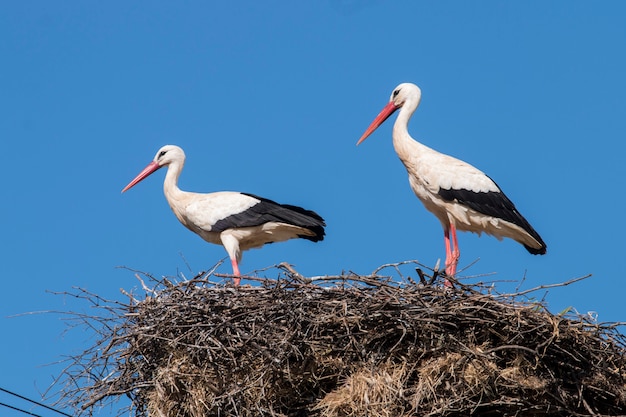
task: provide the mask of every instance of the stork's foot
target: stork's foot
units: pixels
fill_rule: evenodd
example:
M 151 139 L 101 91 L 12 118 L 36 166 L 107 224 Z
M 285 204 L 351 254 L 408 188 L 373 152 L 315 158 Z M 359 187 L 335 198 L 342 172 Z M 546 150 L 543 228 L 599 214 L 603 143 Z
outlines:
M 456 268 L 456 264 L 449 266 L 446 267 L 446 271 L 444 277 L 444 287 L 447 288 L 452 288 L 454 287 L 452 283 L 448 278 L 454 278 Z

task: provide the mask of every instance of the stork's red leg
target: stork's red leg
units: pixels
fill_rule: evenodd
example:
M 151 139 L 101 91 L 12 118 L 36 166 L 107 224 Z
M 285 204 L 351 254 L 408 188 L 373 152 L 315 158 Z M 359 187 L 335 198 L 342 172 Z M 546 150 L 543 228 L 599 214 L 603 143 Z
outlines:
M 444 233 L 444 238 L 446 250 L 446 257 L 445 266 L 446 276 L 451 276 L 451 266 L 450 261 L 452 257 L 452 253 L 450 239 L 450 230 L 445 228 Z M 446 277 L 444 280 L 444 287 L 452 287 L 452 285 Z
M 236 259 L 232 258 L 231 257 L 231 262 L 233 270 L 233 274 L 237 277 L 233 279 L 234 283 L 235 286 L 239 286 L 240 282 L 240 273 Z
M 448 270 L 449 260 L 451 257 L 452 252 L 451 249 L 450 237 L 450 233 L 449 229 L 445 229 L 444 232 L 444 238 L 446 250 L 446 259 L 445 263 L 446 267 L 446 273 L 448 273 Z
M 456 236 L 456 228 L 454 224 L 450 224 L 450 234 L 452 238 L 452 249 L 450 252 L 450 242 L 448 238 L 447 247 L 448 253 L 446 257 L 446 273 L 450 276 L 456 275 L 456 267 L 459 262 L 459 258 L 461 257 L 461 252 L 459 249 L 459 242 Z
M 455 225 L 451 223 L 450 228 L 445 230 L 444 234 L 446 249 L 446 276 L 454 276 L 456 273 L 457 264 L 460 257 L 460 251 L 458 247 L 458 243 Z M 443 284 L 447 287 L 451 287 L 453 285 L 446 279 Z

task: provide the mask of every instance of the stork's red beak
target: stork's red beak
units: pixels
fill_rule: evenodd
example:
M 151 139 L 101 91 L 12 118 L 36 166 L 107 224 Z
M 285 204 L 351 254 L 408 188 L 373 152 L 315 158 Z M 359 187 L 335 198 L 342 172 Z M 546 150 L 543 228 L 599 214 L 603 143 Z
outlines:
M 122 193 L 126 191 L 144 179 L 157 170 L 162 167 L 155 160 L 149 164 L 122 190 Z
M 362 142 L 372 133 L 389 117 L 396 111 L 399 107 L 394 104 L 391 100 L 383 109 L 374 120 L 361 137 L 357 143 L 358 146 Z

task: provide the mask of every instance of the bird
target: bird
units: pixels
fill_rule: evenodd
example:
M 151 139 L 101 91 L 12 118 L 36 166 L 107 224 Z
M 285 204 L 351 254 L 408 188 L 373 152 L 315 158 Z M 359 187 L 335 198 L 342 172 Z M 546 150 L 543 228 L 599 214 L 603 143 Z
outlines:
M 224 247 L 231 261 L 235 286 L 239 286 L 241 276 L 239 266 L 243 251 L 253 248 L 258 248 L 270 243 L 284 241 L 295 238 L 303 238 L 314 242 L 323 241 L 325 234 L 325 220 L 315 212 L 297 206 L 282 204 L 253 194 L 231 191 L 221 191 L 207 194 L 183 191 L 177 185 L 186 157 L 182 148 L 175 145 L 165 145 L 158 150 L 154 158 L 122 191 L 122 194 L 150 175 L 161 168 L 167 166 L 163 189 L 167 202 L 177 218 L 183 225 L 206 241 Z
M 499 239 L 510 238 L 522 244 L 530 254 L 541 255 L 546 253 L 547 247 L 541 237 L 517 209 L 513 203 L 490 177 L 470 164 L 451 156 L 439 152 L 413 139 L 408 132 L 408 122 L 419 105 L 421 98 L 421 89 L 413 83 L 401 83 L 393 90 L 388 103 L 372 122 L 357 142 L 358 146 L 395 112 L 399 110 L 393 129 L 392 136 L 394 149 L 407 170 L 409 182 L 412 190 L 428 211 L 435 215 L 443 226 L 446 253 L 445 270 L 447 278 L 455 276 L 460 255 L 456 230 L 491 235 Z M 451 282 L 446 278 L 444 285 L 451 288 Z

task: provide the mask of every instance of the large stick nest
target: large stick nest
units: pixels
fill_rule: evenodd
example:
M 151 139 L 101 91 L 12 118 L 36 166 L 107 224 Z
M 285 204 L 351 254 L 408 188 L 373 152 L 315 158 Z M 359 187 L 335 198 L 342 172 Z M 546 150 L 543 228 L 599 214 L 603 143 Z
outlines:
M 236 288 L 213 281 L 215 274 L 207 273 L 187 281 L 157 280 L 143 273 L 145 296 L 130 295 L 127 303 L 109 301 L 81 290 L 72 294 L 93 304 L 102 314 L 72 316 L 98 334 L 97 344 L 72 359 L 57 382 L 61 386 L 62 402 L 76 407 L 82 414 L 94 414 L 96 407 L 126 394 L 131 399 L 131 413 L 137 416 L 308 416 L 327 417 L 350 416 L 535 416 L 620 415 L 626 411 L 626 339 L 617 329 L 617 324 L 599 324 L 587 316 L 549 313 L 544 303 L 526 298 L 531 291 L 495 295 L 486 285 L 456 285 L 454 289 L 422 284 L 401 276 L 399 280 L 375 274 L 366 277 L 353 274 L 309 280 L 283 264 L 276 279 L 258 278 L 259 285 Z

